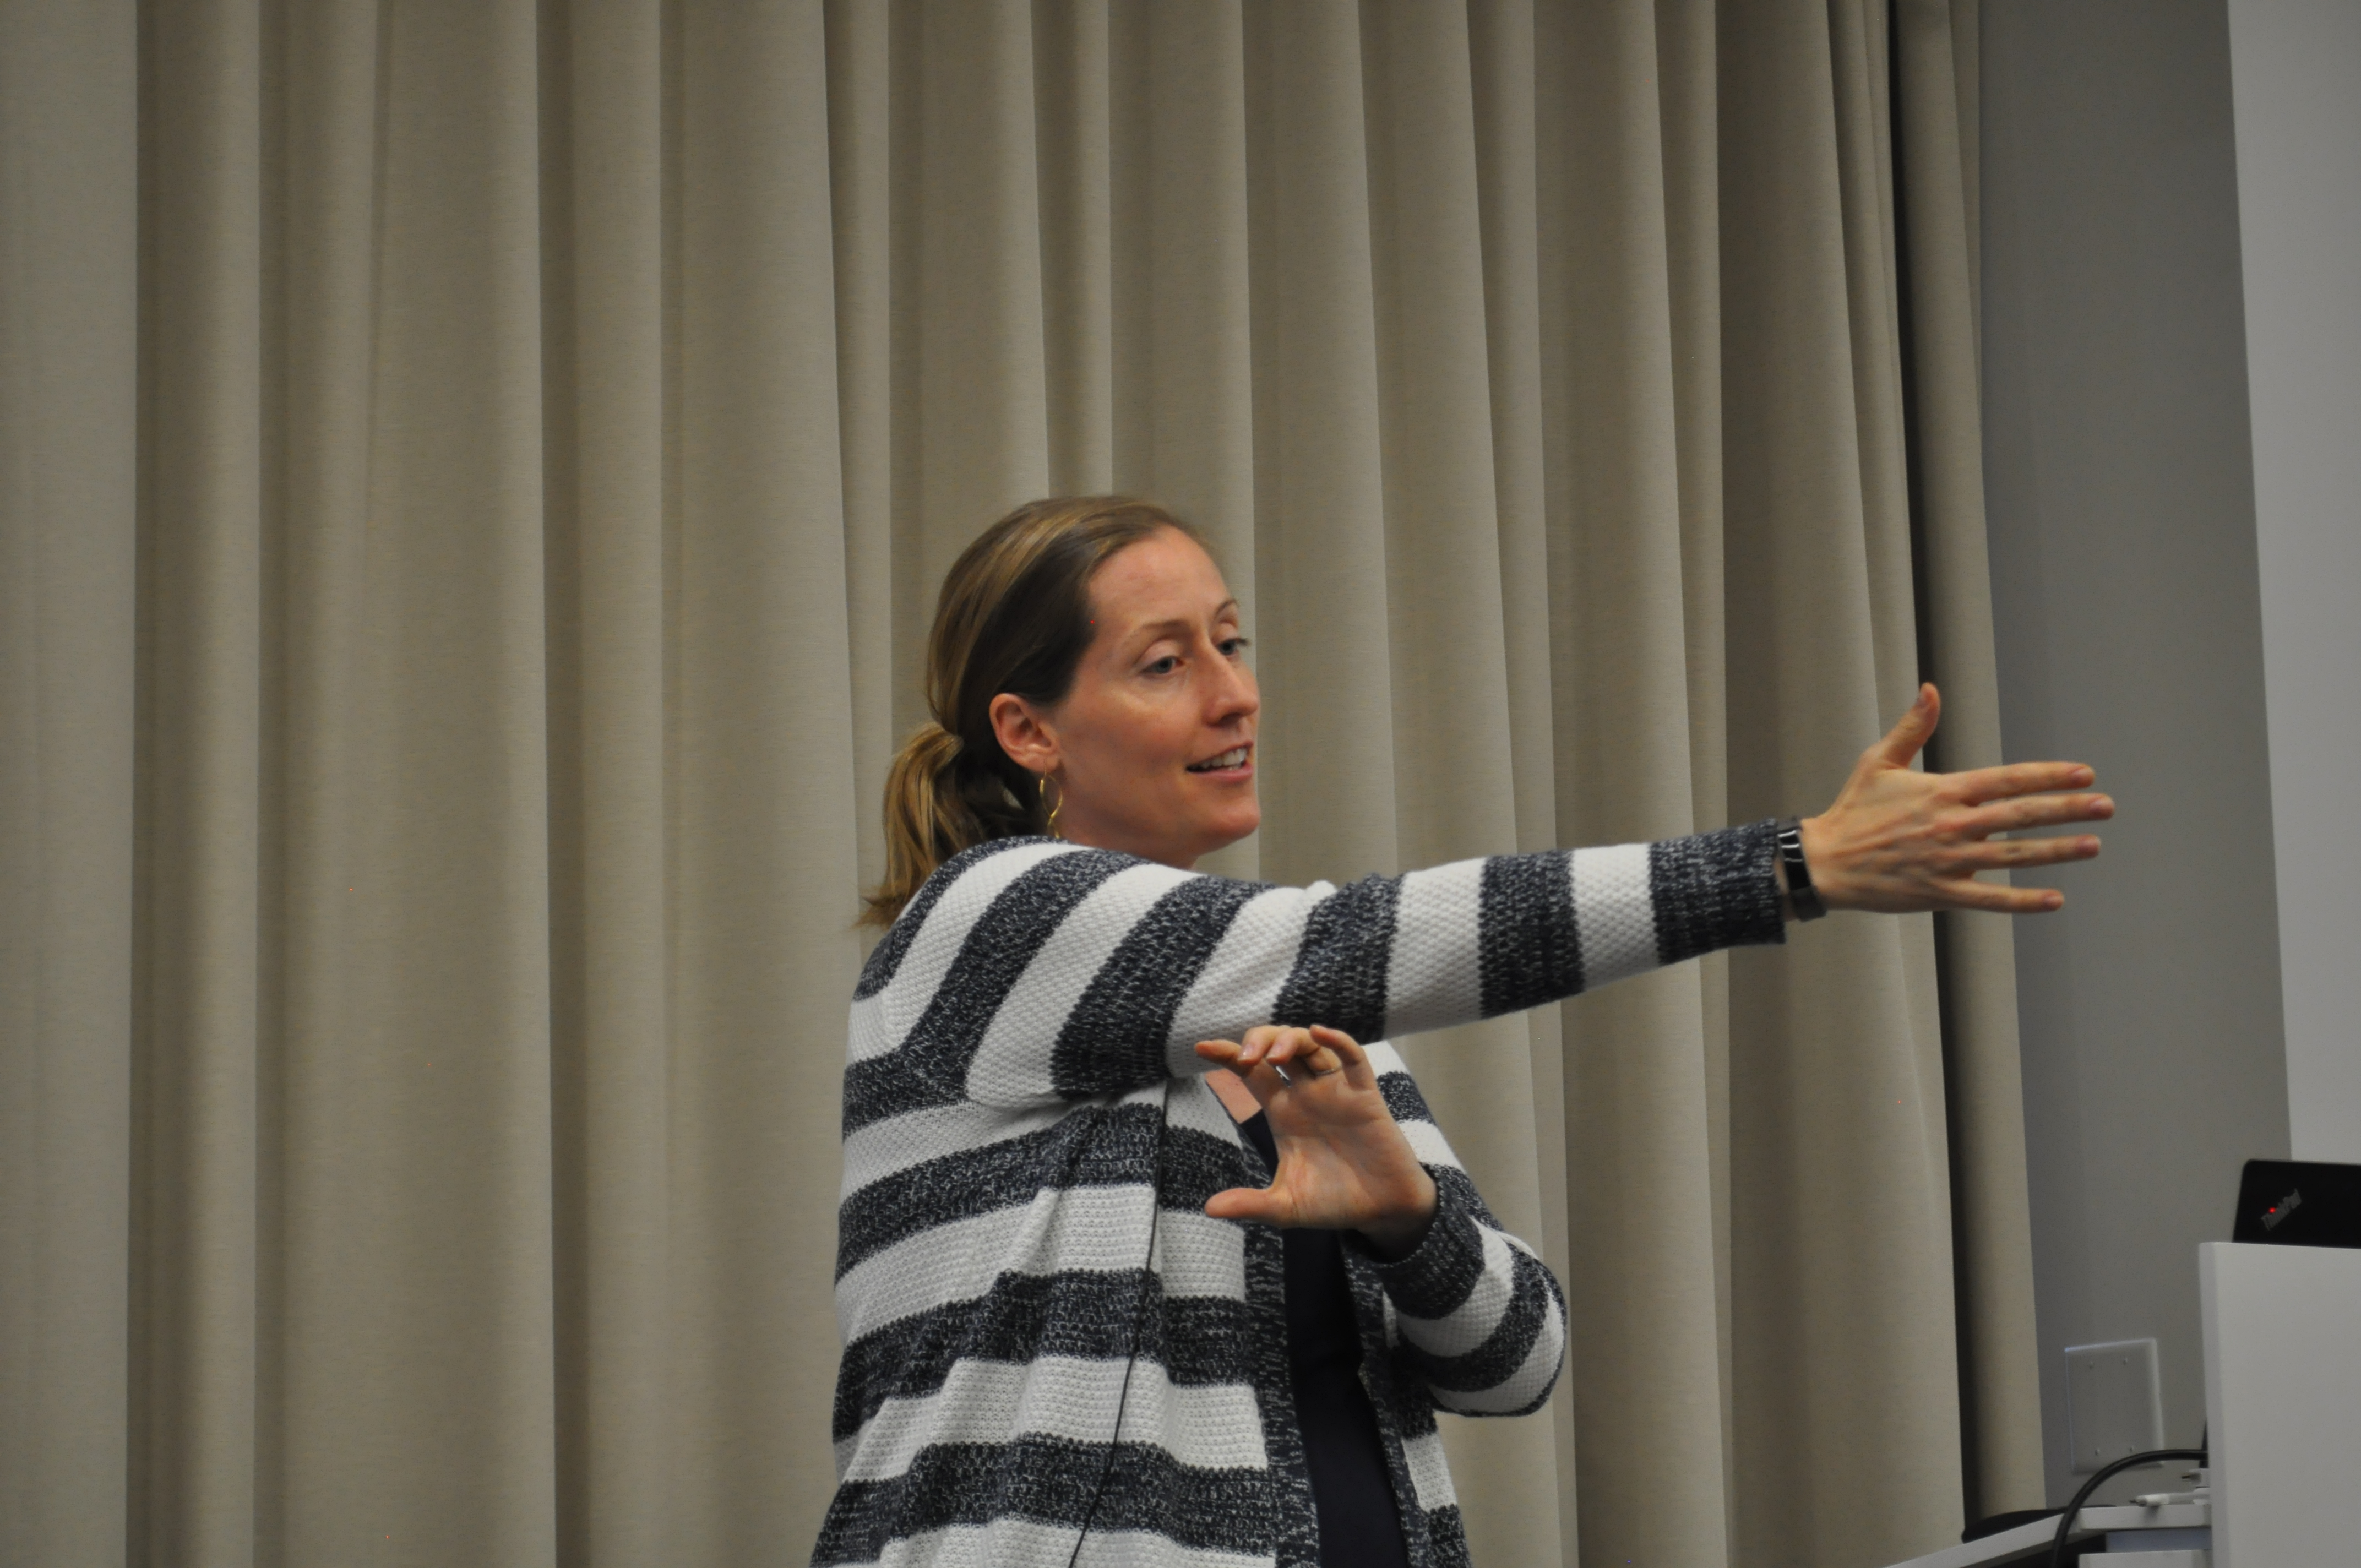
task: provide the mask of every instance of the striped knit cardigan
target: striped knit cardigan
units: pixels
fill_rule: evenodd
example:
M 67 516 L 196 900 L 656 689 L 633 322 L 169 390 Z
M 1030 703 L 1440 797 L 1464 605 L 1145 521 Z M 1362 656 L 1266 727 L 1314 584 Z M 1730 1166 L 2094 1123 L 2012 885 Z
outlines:
M 1554 1386 L 1566 1337 L 1562 1291 L 1532 1249 L 1495 1224 L 1384 1035 L 1437 1028 L 1528 1007 L 1731 944 L 1781 941 L 1772 824 L 1646 845 L 1499 857 L 1334 888 L 1286 889 L 1202 875 L 1046 839 L 999 839 L 957 856 L 926 883 L 868 959 L 851 1007 L 836 1297 L 844 1347 L 833 1417 L 838 1487 L 813 1556 L 815 1564 L 1067 1564 L 1137 1565 L 1317 1564 L 1316 1522 L 1290 1395 L 1279 1233 L 1202 1212 L 1212 1193 L 1270 1178 L 1203 1080 L 1192 1044 L 1268 1022 L 1334 1025 L 1367 1042 L 1389 1105 L 1438 1187 L 1438 1212 L 1419 1248 L 1390 1263 L 1346 1241 L 1369 1391 L 1413 1564 L 1464 1564 L 1467 1553 L 1433 1412 L 1505 1416 L 1536 1409 Z

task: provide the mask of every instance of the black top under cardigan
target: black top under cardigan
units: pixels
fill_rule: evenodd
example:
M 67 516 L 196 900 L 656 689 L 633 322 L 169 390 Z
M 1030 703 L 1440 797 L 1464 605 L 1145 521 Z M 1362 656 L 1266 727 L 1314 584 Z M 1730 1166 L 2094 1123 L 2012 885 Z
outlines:
M 1376 1416 L 1360 1379 L 1362 1348 L 1338 1231 L 1292 1227 L 1283 1232 L 1287 1336 L 1291 1381 L 1314 1502 L 1323 1568 L 1408 1568 L 1409 1560 Z M 1274 1172 L 1279 1155 L 1267 1115 L 1259 1112 L 1239 1126 Z

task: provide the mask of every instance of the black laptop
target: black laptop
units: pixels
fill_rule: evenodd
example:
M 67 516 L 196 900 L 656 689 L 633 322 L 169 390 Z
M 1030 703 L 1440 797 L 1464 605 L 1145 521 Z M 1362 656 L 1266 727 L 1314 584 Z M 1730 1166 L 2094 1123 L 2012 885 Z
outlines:
M 2361 1248 L 2361 1165 L 2255 1159 L 2245 1164 L 2232 1239 L 2235 1242 Z

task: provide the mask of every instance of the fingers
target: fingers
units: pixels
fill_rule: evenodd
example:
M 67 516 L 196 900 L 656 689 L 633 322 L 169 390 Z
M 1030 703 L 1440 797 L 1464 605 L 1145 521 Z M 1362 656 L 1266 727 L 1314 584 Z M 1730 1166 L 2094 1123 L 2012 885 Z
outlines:
M 1989 841 L 1961 846 L 1954 852 L 1959 861 L 1972 871 L 2027 868 L 2094 859 L 2101 851 L 2101 840 L 2094 836 L 2080 835 Z
M 1222 1039 L 1198 1041 L 1193 1048 L 1202 1060 L 1234 1071 L 1259 1103 L 1268 1107 L 1281 1091 L 1340 1074 L 1344 1082 L 1357 1090 L 1375 1090 L 1378 1081 L 1366 1052 L 1348 1033 L 1321 1025 L 1302 1026 L 1260 1025 L 1246 1032 L 1243 1044 Z
M 1215 1193 L 1207 1201 L 1203 1212 L 1210 1217 L 1225 1220 L 1254 1221 L 1282 1225 L 1290 1215 L 1290 1206 L 1277 1197 L 1272 1189 L 1234 1188 Z
M 2098 794 L 2057 795 L 2014 797 L 1978 807 L 1963 820 L 1966 829 L 1974 836 L 2082 822 L 2109 820 L 2115 813 L 2112 797 Z
M 1944 884 L 1946 907 L 2016 915 L 2052 912 L 2063 905 L 2063 894 L 2056 889 L 2014 887 L 1963 879 Z
M 1249 1047 L 1226 1040 L 1205 1040 L 1195 1043 L 1194 1050 L 1200 1058 L 1217 1067 L 1228 1069 L 1239 1079 L 1258 1105 L 1268 1107 L 1276 1095 L 1288 1087 L 1288 1080 L 1267 1062 L 1249 1060 Z M 1249 1031 L 1250 1041 L 1255 1032 Z
M 1345 1073 L 1346 1081 L 1359 1088 L 1375 1088 L 1376 1075 L 1362 1047 L 1346 1032 L 1322 1025 L 1312 1025 L 1309 1031 L 1312 1038 L 1333 1054 Z
M 1934 732 L 1940 714 L 1939 694 L 1931 683 L 1922 684 L 1911 707 L 1871 752 L 1872 757 L 1887 766 L 1907 767 Z
M 1263 1053 L 1263 1060 L 1274 1067 L 1299 1066 L 1313 1073 L 1319 1072 L 1323 1065 L 1319 1059 L 1322 1054 L 1308 1027 L 1291 1026 L 1278 1031 Z
M 1271 1025 L 1255 1026 L 1246 1033 L 1240 1059 L 1248 1066 L 1259 1063 L 1288 1032 L 1286 1026 Z
M 1194 1045 L 1195 1053 L 1202 1059 L 1223 1068 L 1235 1069 L 1242 1056 L 1243 1048 L 1238 1043 L 1226 1040 L 1202 1040 Z
M 1967 804 L 1979 805 L 1987 801 L 2037 793 L 2084 789 L 2094 781 L 2094 772 L 2085 764 L 2068 762 L 2026 762 L 1962 772 L 1947 777 L 1946 783 L 1953 795 Z
M 1307 1076 L 1299 1058 L 1307 1031 L 1298 1028 L 1266 1025 L 1248 1031 L 1244 1045 L 1234 1060 L 1224 1064 L 1236 1073 L 1258 1104 L 1268 1109 L 1280 1094 Z M 1294 1077 L 1288 1074 L 1287 1063 L 1297 1063 Z
M 1242 1059 L 1251 1066 L 1266 1066 L 1280 1071 L 1284 1081 L 1305 1076 L 1324 1077 L 1346 1066 L 1346 1060 L 1331 1042 L 1340 1040 L 1356 1051 L 1358 1047 L 1347 1035 L 1320 1026 L 1266 1026 L 1248 1033 Z M 1290 1074 L 1286 1069 L 1291 1066 L 1297 1070 Z
M 1242 1043 L 1234 1047 L 1227 1041 L 1201 1041 L 1196 1047 L 1201 1058 L 1230 1069 L 1241 1080 L 1259 1103 L 1267 1106 L 1275 1093 L 1286 1087 L 1286 1080 L 1268 1067 L 1268 1055 L 1287 1031 L 1282 1025 L 1264 1025 L 1246 1030 Z
M 1310 1025 L 1306 1032 L 1313 1041 L 1334 1052 L 1347 1065 L 1367 1061 L 1366 1054 L 1356 1040 L 1344 1031 L 1327 1025 Z

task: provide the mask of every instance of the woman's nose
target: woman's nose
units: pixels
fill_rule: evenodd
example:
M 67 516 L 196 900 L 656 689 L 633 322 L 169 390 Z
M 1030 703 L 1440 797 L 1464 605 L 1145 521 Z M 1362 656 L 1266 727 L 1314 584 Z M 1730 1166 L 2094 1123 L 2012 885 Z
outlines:
M 1220 667 L 1223 675 L 1214 694 L 1213 718 L 1216 723 L 1256 714 L 1259 707 L 1258 687 L 1251 670 L 1243 664 L 1224 661 Z

